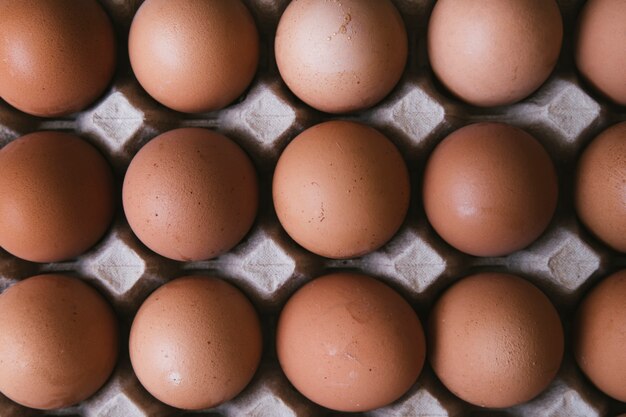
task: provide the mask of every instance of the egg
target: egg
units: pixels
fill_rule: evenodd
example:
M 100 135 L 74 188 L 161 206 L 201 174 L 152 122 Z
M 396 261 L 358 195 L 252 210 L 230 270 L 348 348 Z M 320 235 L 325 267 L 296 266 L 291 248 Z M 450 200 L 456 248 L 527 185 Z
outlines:
M 523 130 L 499 123 L 479 123 L 464 127 L 452 133 L 437 146 L 427 161 L 423 182 L 423 201 L 428 220 L 438 234 L 448 243 L 463 252 L 477 256 L 502 256 L 524 248 L 538 238 L 550 223 L 556 208 L 558 193 L 556 170 L 548 154 L 539 142 Z
M 582 221 L 594 234 L 611 247 L 621 252 L 626 252 L 626 122 L 622 122 L 606 130 L 593 140 L 583 153 L 579 161 L 576 179 L 575 205 L 579 217 Z
M 355 273 L 333 273 L 313 280 L 298 290 L 288 301 L 281 313 L 277 327 L 276 346 L 279 362 L 287 377 L 297 390 L 312 401 L 330 409 L 350 412 L 372 410 L 389 404 L 399 398 L 414 384 L 421 372 L 425 357 L 425 344 L 422 326 L 418 317 L 409 304 L 394 290 L 372 277 Z
M 596 89 L 619 105 L 626 106 L 626 50 L 624 46 L 626 42 L 626 2 L 619 0 L 587 0 L 580 15 L 575 50 L 576 65 L 584 78 Z
M 586 295 L 578 309 L 574 326 L 573 346 L 576 360 L 581 369 L 597 388 L 618 401 L 626 402 L 626 357 L 623 350 L 626 345 L 626 302 L 626 270 L 621 270 L 604 279 Z
M 436 303 L 430 315 L 428 333 L 430 362 L 434 371 L 444 385 L 457 396 L 465 401 L 482 407 L 499 408 L 509 407 L 531 400 L 548 386 L 559 370 L 564 350 L 564 338 L 562 326 L 557 312 L 547 296 L 529 282 L 516 276 L 498 273 L 481 273 L 460 280 L 445 292 Z
M 181 128 L 164 133 L 150 141 L 138 152 L 129 165 L 123 184 L 123 203 L 126 216 L 130 226 L 139 239 L 152 250 L 165 257 L 181 261 L 204 260 L 215 257 L 229 250 L 241 241 L 253 224 L 258 206 L 258 187 L 255 169 L 246 153 L 234 142 L 221 134 L 200 128 Z
M 275 51 L 276 61 L 282 78 L 293 93 L 310 106 L 322 111 L 332 113 L 345 113 L 369 108 L 383 99 L 400 80 L 407 62 L 408 44 L 406 29 L 401 16 L 390 0 L 343 0 L 339 1 L 295 0 L 288 5 L 279 22 L 275 40 Z
M 239 0 L 214 0 L 208 1 L 186 0 L 173 1 L 167 0 L 145 0 L 137 12 L 130 28 L 128 44 L 131 65 L 137 79 L 144 89 L 158 102 L 177 111 L 193 113 L 217 110 L 228 105 L 241 95 L 251 82 L 256 72 L 259 59 L 259 38 L 255 22 L 245 5 Z
M 557 63 L 563 39 L 563 23 L 556 0 L 437 0 L 431 16 L 428 29 L 428 51 L 431 67 L 436 76 L 447 89 L 463 101 L 476 106 L 494 106 L 511 104 L 527 97 L 545 82 Z
M 18 257 L 35 262 L 54 262 L 74 258 L 89 249 L 101 238 L 108 228 L 114 213 L 115 189 L 111 169 L 104 157 L 89 143 L 72 134 L 61 132 L 43 131 L 26 135 L 11 142 L 0 150 L 0 243 L 0 247 Z
M 159 400 L 174 407 L 191 410 L 209 408 L 234 398 L 250 382 L 260 362 L 262 343 L 260 323 L 254 307 L 241 291 L 223 280 L 202 276 L 189 276 L 174 280 L 160 287 L 145 300 L 137 313 L 132 325 L 129 342 L 130 357 L 134 371 L 142 385 Z
M 0 373 L 0 392 L 14 401 L 26 407 L 41 409 L 56 409 L 73 405 L 90 397 L 107 381 L 116 363 L 118 350 L 118 336 L 117 321 L 111 307 L 97 291 L 79 279 L 61 275 L 40 275 L 23 280 L 4 291 L 0 296 Z
M 47 117 L 59 117 L 82 110 L 96 100 L 106 89 L 115 71 L 116 51 L 114 32 L 110 19 L 96 0 L 3 0 L 0 4 L 0 14 L 2 21 L 0 28 L 0 97 L 19 110 L 33 115 Z
M 358 123 L 343 121 L 332 121 L 317 125 L 304 131 L 289 144 L 280 157 L 275 170 L 273 181 L 273 201 L 280 222 L 289 235 L 298 243 L 311 252 L 330 258 L 349 258 L 363 255 L 377 249 L 387 242 L 398 230 L 405 218 L 409 204 L 410 188 L 408 170 L 401 154 L 391 141 L 375 129 Z

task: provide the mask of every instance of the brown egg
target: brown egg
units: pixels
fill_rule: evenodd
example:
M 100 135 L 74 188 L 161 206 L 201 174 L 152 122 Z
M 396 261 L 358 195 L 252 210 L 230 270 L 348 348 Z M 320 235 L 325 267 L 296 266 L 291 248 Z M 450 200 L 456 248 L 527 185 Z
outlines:
M 464 127 L 451 134 L 437 146 L 427 162 L 423 185 L 423 199 L 427 217 L 433 227 L 442 238 L 457 249 L 474 256 L 500 256 L 509 254 L 525 247 L 537 239 L 544 231 L 552 218 L 557 204 L 558 188 L 556 172 L 550 157 L 540 143 L 525 131 L 500 123 L 480 123 Z
M 408 51 L 407 33 L 401 16 L 390 0 L 348 0 L 336 1 L 298 0 L 290 3 L 281 18 L 277 30 L 275 42 L 276 61 L 282 78 L 293 93 L 306 103 L 319 110 L 332 113 L 352 112 L 370 107 L 382 100 L 397 84 L 406 66 Z
M 477 106 L 493 106 L 511 104 L 528 96 L 545 82 L 556 65 L 561 47 L 563 35 L 563 24 L 558 5 L 555 0 L 438 0 L 431 15 L 428 31 L 428 49 L 431 66 L 435 74 L 447 89 L 464 101 Z
M 0 298 L 0 392 L 16 402 L 27 407 L 42 409 L 55 409 L 70 406 L 86 399 L 96 392 L 108 379 L 116 363 L 118 350 L 117 320 L 111 307 L 98 292 L 78 279 L 60 275 L 41 275 L 21 281 L 3 292 Z
M 148 297 L 137 313 L 132 325 L 129 344 L 131 362 L 134 370 L 142 385 L 155 397 L 166 404 L 183 409 L 200 409 L 213 407 L 233 398 L 242 391 L 252 378 L 260 362 L 262 347 L 262 337 L 259 319 L 252 304 L 238 289 L 222 280 L 207 277 L 191 276 L 177 279 L 161 287 Z
M 178 111 L 192 113 L 216 110 L 225 107 L 241 95 L 251 82 L 256 72 L 259 59 L 259 38 L 254 20 L 247 8 L 240 0 L 214 0 L 208 1 L 186 0 L 173 1 L 167 0 L 146 0 L 138 10 L 132 23 L 129 36 L 129 51 L 132 68 L 142 87 L 155 99 L 164 105 Z
M 0 150 L 0 247 L 16 256 L 34 262 L 53 262 L 70 259 L 83 253 L 97 242 L 109 227 L 114 211 L 114 189 L 112 172 L 107 162 L 99 152 L 87 142 L 72 134 L 46 131 L 29 134 L 13 141 Z
M 564 338 L 562 326 L 557 312 L 547 297 L 536 287 L 524 279 L 512 275 L 495 273 L 481 273 L 461 280 L 447 290 L 437 302 L 430 315 L 428 339 L 431 365 L 442 383 L 459 398 L 478 406 L 494 408 L 510 407 L 530 400 L 543 391 L 551 382 L 559 370 L 564 350 Z
M 410 188 L 408 173 L 403 157 L 393 143 L 375 129 L 357 123 L 341 121 L 333 121 L 317 125 L 303 132 L 290 143 L 279 159 L 273 179 L 273 200 L 279 220 L 289 235 L 298 243 L 313 253 L 332 258 L 349 258 L 363 255 L 377 249 L 387 242 L 398 230 L 405 218 L 409 204 Z
M 116 50 L 113 27 L 107 15 L 96 0 L 3 0 L 0 4 L 0 14 L 2 21 L 0 28 L 0 97 L 21 111 L 42 117 L 58 117 L 79 111 L 88 106 L 101 95 L 109 83 L 115 70 Z
M 169 131 L 155 138 L 142 148 L 132 160 L 125 177 L 123 189 L 123 201 L 125 214 L 133 231 L 144 244 L 162 256 L 181 261 L 203 260 L 215 257 L 229 250 L 241 241 L 253 224 L 258 206 L 258 186 L 255 170 L 249 158 L 237 144 L 221 134 L 200 128 L 185 128 Z
M 626 270 L 621 270 L 600 282 L 584 299 L 578 310 L 574 330 L 574 351 L 576 359 L 580 367 L 587 376 L 600 390 L 619 401 L 626 402 L 626 357 L 624 353 L 626 342 Z
M 291 297 L 281 313 L 277 329 L 277 352 L 281 367 L 290 381 L 303 395 L 322 406 L 336 410 L 349 412 L 370 410 L 387 405 L 399 398 L 414 384 L 421 372 L 425 357 L 425 344 L 422 326 L 414 310 L 398 293 L 386 285 L 370 277 L 354 273 L 334 273 L 316 279 L 304 286 Z
M 584 224 L 597 236 L 611 247 L 621 252 L 626 252 L 626 121 L 608 129 L 594 139 L 581 156 L 577 171 L 575 200 L 577 213 Z
M 618 104 L 626 107 L 626 50 L 624 46 L 626 42 L 626 3 L 622 0 L 588 0 L 580 16 L 575 54 L 576 63 L 581 73 L 593 87 Z

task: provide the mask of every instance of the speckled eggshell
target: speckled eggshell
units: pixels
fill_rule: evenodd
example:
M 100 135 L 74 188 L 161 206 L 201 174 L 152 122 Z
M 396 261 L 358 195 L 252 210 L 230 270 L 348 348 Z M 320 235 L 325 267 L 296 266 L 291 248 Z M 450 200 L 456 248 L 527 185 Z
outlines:
M 563 37 L 563 23 L 556 0 L 437 0 L 431 16 L 428 29 L 428 50 L 430 62 L 434 73 L 447 89 L 464 101 L 477 106 L 494 106 L 514 103 L 528 96 L 545 82 L 557 64 Z
M 177 279 L 159 288 L 142 304 L 132 324 L 129 345 L 131 362 L 136 375 L 144 387 L 155 397 L 166 404 L 183 409 L 200 409 L 213 407 L 234 397 L 243 390 L 253 377 L 260 361 L 262 346 L 262 339 L 260 323 L 254 307 L 241 291 L 222 280 L 198 276 L 191 276 Z
M 423 183 L 423 198 L 426 214 L 432 226 L 441 237 L 452 246 L 466 253 L 477 256 L 502 256 L 521 249 L 535 241 L 545 230 L 552 218 L 556 208 L 558 193 L 556 170 L 547 152 L 537 140 L 522 130 L 500 123 L 480 123 L 467 126 L 452 133 L 435 148 L 426 165 Z
M 481 273 L 461 280 L 446 291 L 431 312 L 428 331 L 429 359 L 434 371 L 445 386 L 461 399 L 481 407 L 500 408 L 509 407 L 531 400 L 548 386 L 559 370 L 564 350 L 564 335 L 558 313 L 548 298 L 536 287 L 524 279 L 512 275 L 495 273 Z
M 132 160 L 125 177 L 123 188 L 123 201 L 125 214 L 133 231 L 146 246 L 163 256 L 180 261 L 204 260 L 215 257 L 229 250 L 242 240 L 253 224 L 258 206 L 258 187 L 255 169 L 246 153 L 234 142 L 221 134 L 201 128 L 183 128 L 166 132 L 147 143 Z
M 246 6 L 239 0 L 214 0 L 208 1 L 186 0 L 146 0 L 137 11 L 131 26 L 129 37 L 129 51 L 132 68 L 140 84 L 155 99 L 164 105 L 178 111 L 192 113 L 216 110 L 225 107 L 241 95 L 251 82 L 256 72 L 259 59 L 259 39 L 255 22 Z
M 626 46 L 626 2 L 622 0 L 587 0 L 580 16 L 575 51 L 576 64 L 581 73 L 593 87 L 618 104 L 626 107 Z
M 574 351 L 576 359 L 580 367 L 587 376 L 600 390 L 619 401 L 626 402 L 626 358 L 625 354 L 626 338 L 626 269 L 615 273 L 602 281 L 586 295 L 578 310 L 574 328 Z
M 118 333 L 117 320 L 111 307 L 99 293 L 79 279 L 60 275 L 41 275 L 21 281 L 3 292 L 0 297 L 0 391 L 12 400 L 27 407 L 42 409 L 54 409 L 66 407 L 85 400 L 97 391 L 108 379 L 116 363 L 118 350 Z
M 289 299 L 280 316 L 277 331 L 277 352 L 281 367 L 292 384 L 307 398 L 327 408 L 349 412 L 370 410 L 390 404 L 404 394 L 416 381 L 422 369 L 425 357 L 425 344 L 422 326 L 414 310 L 397 292 L 374 278 L 356 273 L 334 273 L 316 279 L 302 287 Z
M 0 28 L 0 97 L 21 111 L 39 116 L 56 117 L 76 112 L 85 108 L 101 95 L 109 83 L 115 70 L 116 52 L 114 31 L 110 20 L 97 0 L 3 0 L 0 4 L 0 14 L 2 21 Z
M 593 140 L 583 153 L 579 161 L 576 182 L 575 204 L 578 215 L 582 221 L 594 234 L 611 247 L 621 252 L 626 252 L 626 121 L 606 130 Z
M 273 178 L 273 200 L 280 223 L 295 241 L 311 252 L 330 258 L 348 258 L 360 256 L 375 250 L 387 242 L 398 230 L 405 218 L 408 209 L 410 192 L 408 170 L 401 154 L 391 141 L 375 129 L 358 123 L 342 121 L 332 121 L 317 125 L 304 131 L 289 144 L 279 159 Z
M 283 79 L 292 92 L 307 104 L 319 110 L 332 113 L 346 113 L 368 108 L 382 100 L 397 84 L 406 66 L 408 51 L 407 33 L 401 16 L 390 0 L 344 0 L 338 1 L 296 0 L 291 2 L 280 19 L 275 40 L 275 52 L 278 68 Z
M 18 257 L 35 262 L 53 262 L 65 260 L 78 256 L 95 244 L 107 230 L 114 212 L 115 191 L 111 169 L 104 157 L 89 143 L 74 135 L 61 132 L 44 131 L 26 135 L 11 142 L 0 150 L 0 247 Z

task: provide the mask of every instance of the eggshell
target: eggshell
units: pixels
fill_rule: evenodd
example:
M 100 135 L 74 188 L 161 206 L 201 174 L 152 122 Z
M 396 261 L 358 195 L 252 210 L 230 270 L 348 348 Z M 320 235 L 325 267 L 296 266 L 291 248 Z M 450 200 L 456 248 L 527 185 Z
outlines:
M 26 135 L 10 143 L 0 150 L 0 246 L 15 256 L 34 262 L 53 262 L 65 260 L 78 256 L 95 244 L 107 230 L 114 212 L 114 188 L 112 170 L 101 154 L 87 142 L 76 136 L 68 133 L 44 131 Z
M 215 110 L 225 107 L 241 95 L 251 82 L 256 72 L 259 58 L 259 40 L 255 22 L 245 5 L 239 0 L 214 0 L 208 1 L 186 0 L 145 0 L 132 21 L 129 37 L 129 51 L 132 68 L 139 82 L 152 97 L 164 105 L 178 111 L 191 113 Z
M 369 276 L 353 273 L 334 273 L 315 279 L 297 291 L 289 300 L 281 313 L 277 329 L 277 354 L 282 368 L 290 382 L 307 398 L 327 408 L 349 412 L 370 410 L 390 404 L 404 394 L 416 381 L 422 369 L 425 357 L 425 344 L 422 326 L 414 310 L 398 293 L 386 285 Z
M 557 204 L 558 188 L 556 172 L 550 157 L 540 143 L 525 131 L 500 123 L 480 123 L 464 127 L 451 134 L 438 145 L 428 160 L 424 174 L 423 199 L 427 217 L 433 227 L 444 240 L 461 251 L 478 256 L 497 256 L 506 255 L 525 247 L 534 241 L 543 233 L 553 216 Z
M 586 295 L 578 310 L 575 324 L 574 341 L 574 351 L 576 359 L 580 367 L 590 380 L 603 392 L 619 401 L 626 402 L 626 357 L 624 353 L 626 342 L 626 270 L 621 270 L 603 280 Z
M 621 252 L 626 252 L 626 121 L 606 130 L 591 142 L 580 158 L 577 171 L 575 200 L 577 213 L 582 222 L 597 236 L 611 247 Z
M 409 204 L 410 186 L 406 165 L 398 149 L 384 136 L 375 129 L 353 122 L 333 121 L 320 124 L 304 131 L 289 144 L 278 161 L 273 180 L 273 200 L 279 220 L 289 235 L 298 243 L 310 251 L 325 257 L 336 258 L 347 258 L 359 256 L 371 252 L 385 244 L 397 231 L 405 218 Z
M 78 279 L 60 275 L 41 275 L 21 281 L 3 292 L 0 298 L 0 391 L 12 400 L 27 407 L 42 409 L 54 409 L 66 407 L 85 400 L 93 394 L 106 382 L 116 363 L 118 350 L 118 336 L 117 321 L 111 307 L 98 292 Z
M 528 96 L 545 82 L 555 67 L 560 52 L 563 36 L 563 24 L 558 5 L 555 0 L 437 0 L 428 26 L 428 52 L 433 71 L 446 88 L 461 99 L 476 106 L 494 106 L 514 103 Z
M 543 391 L 557 374 L 564 353 L 564 339 L 562 326 L 557 312 L 551 302 L 538 288 L 521 278 L 512 275 L 495 273 L 481 273 L 461 280 L 446 291 L 432 310 L 429 322 L 429 359 L 433 369 L 443 384 L 456 395 L 467 402 L 484 407 L 500 408 L 513 406 L 528 401 Z
M 584 78 L 595 88 L 606 96 L 622 106 L 626 106 L 626 46 L 626 2 L 622 0 L 587 0 L 580 16 L 575 54 L 577 66 Z
M 94 0 L 3 0 L 0 4 L 0 14 L 2 21 L 0 28 L 0 97 L 21 111 L 39 116 L 56 117 L 76 112 L 85 108 L 101 95 L 109 83 L 115 70 L 116 50 L 113 27 L 108 17 L 98 2 Z
M 235 397 L 251 380 L 260 362 L 262 343 L 260 322 L 252 304 L 238 289 L 222 280 L 207 277 L 191 276 L 177 279 L 161 287 L 148 297 L 139 309 L 132 325 L 129 344 L 131 362 L 136 375 L 144 387 L 159 400 L 172 406 L 185 409 L 200 409 L 213 407 Z
M 170 131 L 158 136 L 143 147 L 132 160 L 125 177 L 123 189 L 123 201 L 125 214 L 133 231 L 146 246 L 163 256 L 180 261 L 204 260 L 215 257 L 231 249 L 245 236 L 254 222 L 258 205 L 258 187 L 256 174 L 250 159 L 238 145 L 221 134 L 200 128 L 183 128 Z
M 280 19 L 275 40 L 275 55 L 280 74 L 287 85 L 302 101 L 319 110 L 332 113 L 352 112 L 370 107 L 382 100 L 398 82 L 406 66 L 408 51 L 407 33 L 401 16 L 390 0 L 344 0 L 338 1 L 296 0 L 291 2 Z

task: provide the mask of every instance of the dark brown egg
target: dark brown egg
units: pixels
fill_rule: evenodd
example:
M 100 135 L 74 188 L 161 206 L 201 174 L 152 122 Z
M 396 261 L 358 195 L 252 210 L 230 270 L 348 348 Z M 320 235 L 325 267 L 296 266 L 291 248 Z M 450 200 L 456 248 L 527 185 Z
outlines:
M 478 256 L 499 256 L 509 254 L 530 244 L 542 234 L 551 220 L 556 208 L 558 192 L 556 172 L 550 157 L 540 143 L 525 131 L 500 123 L 479 123 L 462 128 L 451 134 L 438 145 L 428 160 L 424 176 L 423 199 L 427 217 L 433 227 L 444 240 L 461 251 Z
M 626 402 L 626 357 L 624 353 L 626 342 L 626 270 L 622 270 L 601 281 L 584 299 L 578 310 L 575 324 L 574 341 L 574 351 L 576 359 L 580 367 L 587 376 L 600 390 L 619 401 Z
M 23 112 L 46 117 L 57 117 L 82 110 L 101 95 L 111 80 L 115 68 L 116 52 L 114 32 L 111 22 L 97 0 L 3 0 L 0 4 L 0 14 L 2 21 L 0 28 L 0 97 Z
M 431 16 L 428 29 L 428 51 L 432 69 L 441 82 L 454 94 L 468 103 L 479 106 L 492 106 L 510 104 L 525 98 L 542 85 L 554 69 L 560 52 L 563 35 L 563 23 L 557 2 L 553 0 L 437 0 Z
M 234 397 L 250 382 L 260 362 L 262 341 L 259 319 L 251 303 L 238 289 L 222 280 L 206 277 L 195 276 L 177 279 L 161 287 L 148 297 L 137 313 L 131 329 L 129 345 L 132 366 L 142 385 L 159 400 L 172 406 L 184 409 L 201 409 L 213 407 Z
M 413 385 L 420 374 L 425 359 L 425 344 L 422 326 L 414 310 L 398 293 L 386 285 L 368 276 L 352 273 L 334 273 L 316 279 L 298 290 L 286 304 L 280 316 L 277 331 L 277 353 L 283 371 L 294 386 L 309 399 L 327 408 L 349 412 L 370 410 L 387 405 L 400 397 Z
M 255 75 L 259 58 L 259 40 L 255 22 L 245 5 L 239 0 L 214 0 L 208 1 L 186 0 L 145 0 L 133 20 L 129 36 L 129 53 L 133 70 L 138 80 L 146 91 L 159 102 L 175 110 L 193 113 L 220 109 L 229 104 L 244 92 Z
M 132 160 L 125 177 L 123 189 L 123 201 L 125 214 L 133 231 L 146 246 L 163 256 L 180 261 L 203 260 L 215 257 L 229 250 L 242 240 L 253 224 L 258 206 L 258 186 L 255 170 L 248 156 L 237 144 L 221 134 L 200 128 L 184 128 L 170 131 L 158 136 L 143 147 Z
M 523 279 L 512 275 L 493 273 L 481 273 L 461 280 L 446 291 L 431 312 L 428 333 L 430 363 L 442 383 L 459 398 L 476 405 L 493 408 L 510 407 L 530 400 L 543 391 L 551 382 L 559 370 L 564 350 L 564 338 L 562 326 L 557 312 L 548 298 L 535 286 Z
M 60 275 L 41 275 L 21 281 L 3 292 L 0 299 L 0 391 L 12 400 L 27 407 L 42 409 L 56 409 L 73 405 L 86 399 L 96 392 L 108 379 L 116 363 L 118 348 L 117 321 L 110 306 L 98 292 L 78 279 Z
M 625 28 L 626 16 L 626 3 L 622 0 L 587 0 L 580 16 L 575 55 L 577 67 L 590 84 L 603 94 L 622 106 L 626 106 L 626 47 L 626 32 Z
M 575 202 L 578 215 L 581 220 L 594 234 L 611 247 L 621 252 L 626 252 L 626 121 L 606 130 L 591 142 L 580 158 L 576 180 L 576 189 Z
M 36 262 L 52 262 L 70 259 L 83 253 L 97 242 L 109 227 L 114 211 L 114 189 L 112 172 L 107 162 L 99 152 L 87 142 L 76 136 L 67 133 L 46 131 L 29 134 L 13 141 L 0 150 L 0 246 L 17 257 Z
M 288 87 L 304 102 L 319 110 L 332 113 L 344 113 L 364 109 L 374 105 L 384 98 L 399 81 L 407 62 L 408 42 L 404 21 L 391 0 L 346 0 L 336 1 L 298 0 L 290 3 L 281 18 L 277 30 L 275 42 L 276 61 L 281 75 Z

